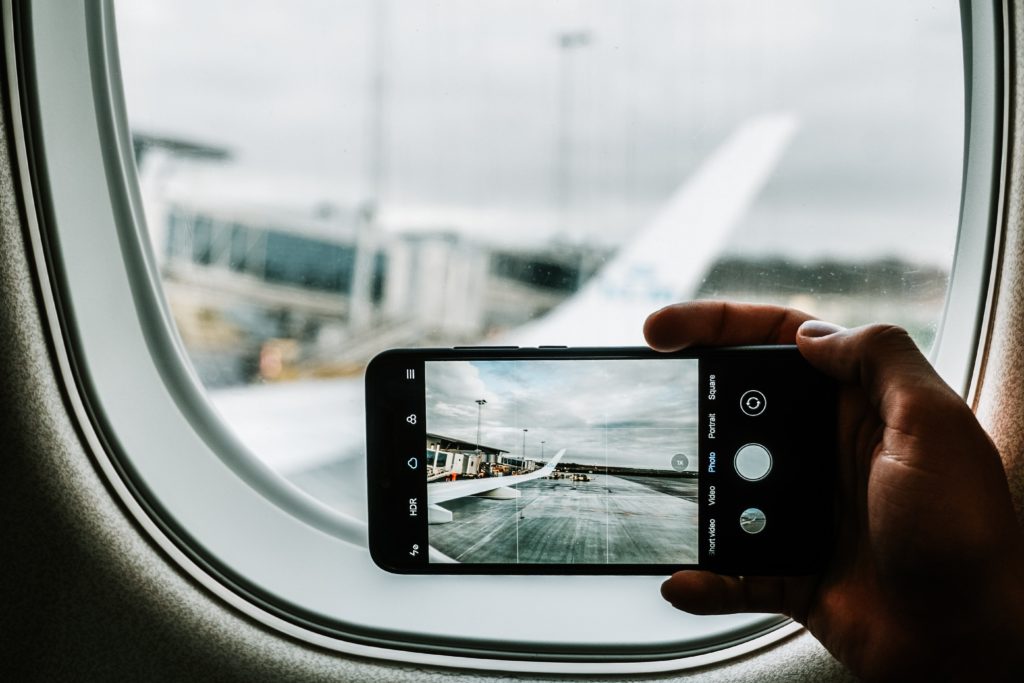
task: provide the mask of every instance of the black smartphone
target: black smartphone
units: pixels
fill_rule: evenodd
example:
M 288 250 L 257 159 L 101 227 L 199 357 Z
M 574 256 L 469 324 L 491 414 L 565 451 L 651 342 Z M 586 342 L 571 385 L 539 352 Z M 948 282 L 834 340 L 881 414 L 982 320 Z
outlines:
M 702 568 L 730 574 L 777 575 L 813 573 L 827 560 L 833 540 L 837 410 L 836 383 L 812 368 L 793 346 L 756 346 L 659 353 L 646 348 L 485 347 L 391 350 L 374 357 L 366 372 L 369 544 L 372 557 L 381 568 L 397 573 L 560 574 L 665 574 L 683 568 Z

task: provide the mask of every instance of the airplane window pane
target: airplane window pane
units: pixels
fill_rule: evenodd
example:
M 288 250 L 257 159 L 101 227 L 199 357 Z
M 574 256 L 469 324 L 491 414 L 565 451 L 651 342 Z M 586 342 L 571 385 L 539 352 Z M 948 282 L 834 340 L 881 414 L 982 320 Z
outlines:
M 134 0 L 116 4 L 124 87 L 147 221 L 168 301 L 193 366 L 223 418 L 257 457 L 315 496 L 346 513 L 364 517 L 362 371 L 371 356 L 388 347 L 466 344 L 637 344 L 644 315 L 671 301 L 712 297 L 787 304 L 846 325 L 886 319 L 906 326 L 926 349 L 939 324 L 957 231 L 964 122 L 961 27 L 956 3 L 892 2 L 601 0 L 577 1 L 380 0 L 236 4 L 184 0 Z

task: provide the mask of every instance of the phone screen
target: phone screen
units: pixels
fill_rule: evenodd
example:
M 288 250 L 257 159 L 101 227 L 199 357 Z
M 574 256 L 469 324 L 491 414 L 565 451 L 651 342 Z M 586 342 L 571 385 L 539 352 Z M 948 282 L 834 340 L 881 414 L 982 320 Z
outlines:
M 698 560 L 698 360 L 681 358 L 665 360 L 643 359 L 426 361 L 424 365 L 426 478 L 431 562 L 526 564 L 696 564 Z
M 688 566 L 737 573 L 804 573 L 823 563 L 832 539 L 837 387 L 810 366 L 793 346 L 694 350 L 662 355 L 647 349 L 441 349 L 399 350 L 379 355 L 366 371 L 370 554 L 388 571 L 426 573 L 665 573 Z

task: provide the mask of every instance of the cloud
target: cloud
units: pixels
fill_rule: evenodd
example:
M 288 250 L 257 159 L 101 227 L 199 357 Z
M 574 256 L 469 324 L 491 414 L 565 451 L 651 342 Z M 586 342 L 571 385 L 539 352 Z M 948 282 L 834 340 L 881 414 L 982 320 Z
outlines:
M 921 225 L 946 225 L 953 235 L 961 172 L 963 97 L 960 26 L 956 3 L 892 2 L 825 3 L 809 0 L 787 3 L 786 10 L 755 0 L 718 0 L 704 4 L 671 0 L 610 0 L 574 3 L 451 0 L 440 3 L 393 0 L 383 15 L 377 1 L 291 3 L 287 12 L 265 0 L 247 3 L 245 10 L 200 0 L 160 3 L 133 0 L 116 3 L 127 105 L 132 125 L 229 145 L 236 161 L 208 169 L 180 167 L 169 186 L 184 194 L 206 191 L 270 202 L 314 201 L 312 190 L 337 203 L 358 203 L 368 194 L 375 17 L 383 17 L 385 33 L 383 133 L 385 178 L 382 216 L 400 229 L 416 216 L 460 231 L 492 237 L 497 229 L 528 243 L 547 239 L 561 222 L 555 186 L 561 150 L 568 144 L 568 231 L 582 238 L 617 244 L 627 239 L 733 129 L 750 116 L 781 110 L 797 113 L 803 125 L 759 201 L 785 222 L 787 210 L 812 214 L 795 237 L 759 212 L 737 228 L 737 243 L 753 241 L 777 250 L 845 250 L 848 233 L 814 231 L 812 226 L 869 206 L 878 214 L 921 215 L 908 229 L 878 229 L 870 235 L 879 248 L 913 254 L 929 237 Z M 557 48 L 555 36 L 566 29 L 589 31 L 591 44 L 567 54 Z M 570 102 L 568 140 L 559 143 L 560 103 Z
M 525 441 L 527 457 L 540 458 L 542 446 L 546 458 L 562 447 L 567 449 L 566 461 L 625 466 L 668 468 L 672 455 L 678 452 L 696 453 L 697 385 L 697 366 L 694 360 L 647 359 L 641 360 L 507 361 L 454 361 L 428 364 L 427 430 L 475 443 L 478 413 L 474 397 L 486 397 L 487 403 L 480 411 L 481 443 L 522 455 Z

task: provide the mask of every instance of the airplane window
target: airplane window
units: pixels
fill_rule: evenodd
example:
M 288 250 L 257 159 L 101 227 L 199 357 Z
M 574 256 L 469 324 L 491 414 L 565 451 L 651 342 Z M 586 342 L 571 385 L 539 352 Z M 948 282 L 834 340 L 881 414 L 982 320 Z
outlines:
M 481 344 L 639 345 L 644 316 L 673 300 L 714 297 L 793 305 L 847 326 L 881 318 L 905 325 L 925 349 L 938 338 L 957 244 L 964 160 L 964 68 L 960 15 L 954 3 L 865 1 L 860 3 L 634 0 L 477 2 L 396 0 L 252 2 L 245 7 L 195 0 L 115 1 L 116 55 L 136 174 L 126 176 L 142 207 L 152 265 L 192 373 L 221 420 L 275 481 L 288 481 L 346 519 L 366 519 L 362 372 L 373 355 L 388 347 Z M 779 619 L 762 615 L 698 619 L 664 610 L 652 577 L 577 578 L 393 577 L 375 569 L 363 549 L 302 523 L 232 473 L 230 457 L 211 447 L 179 390 L 134 398 L 167 378 L 166 349 L 147 335 L 135 356 L 91 349 L 90 363 L 117 363 L 93 382 L 132 382 L 105 394 L 102 409 L 150 496 L 222 577 L 241 576 L 236 591 L 288 626 L 315 624 L 315 642 L 341 648 L 322 633 L 360 634 L 347 641 L 420 652 L 497 652 L 514 660 L 661 662 L 656 667 L 779 629 Z M 40 83 L 73 56 L 96 58 L 67 26 L 99 26 L 82 7 L 63 14 L 44 6 L 33 10 L 40 52 L 57 29 L 65 41 L 37 61 Z M 113 260 L 93 268 L 86 241 L 66 264 L 72 299 L 115 270 Z M 51 185 L 94 198 L 112 195 L 69 164 L 50 164 Z M 49 150 L 77 129 L 46 122 L 64 112 L 103 111 L 78 102 L 39 108 Z M 39 98 L 73 97 L 102 80 L 68 68 L 67 87 L 41 88 Z M 93 218 L 90 231 L 60 227 L 67 249 L 124 218 Z M 152 382 L 119 370 L 158 356 Z M 481 595 L 492 596 L 499 615 L 480 615 Z M 131 303 L 92 323 L 103 332 Z M 56 224 L 78 215 L 55 200 Z M 103 337 L 82 323 L 81 346 Z M 609 612 L 624 625 L 613 633 L 606 627 Z
M 370 357 L 387 347 L 484 343 L 545 344 L 633 344 L 644 314 L 676 299 L 716 297 L 793 305 L 846 325 L 886 319 L 904 325 L 928 348 L 939 324 L 955 242 L 962 168 L 963 88 L 959 17 L 955 7 L 928 3 L 788 3 L 786 10 L 756 2 L 413 2 L 349 3 L 252 4 L 242 17 L 222 2 L 119 2 L 116 9 L 124 89 L 152 242 L 169 302 L 193 366 L 226 422 L 260 459 L 320 499 L 350 514 L 364 515 L 361 371 Z

